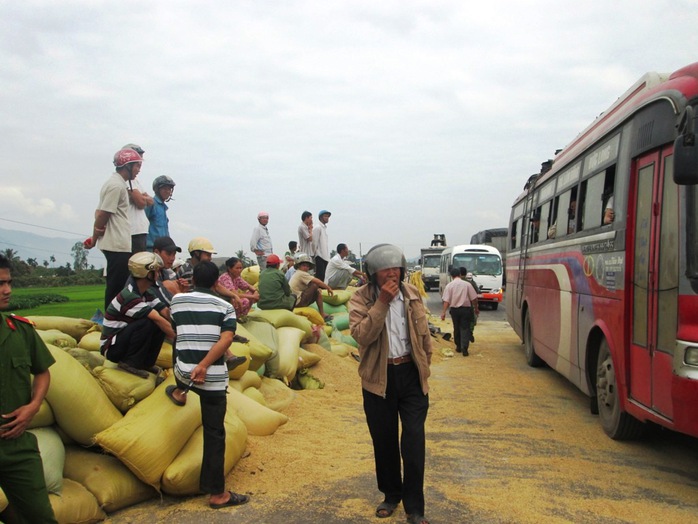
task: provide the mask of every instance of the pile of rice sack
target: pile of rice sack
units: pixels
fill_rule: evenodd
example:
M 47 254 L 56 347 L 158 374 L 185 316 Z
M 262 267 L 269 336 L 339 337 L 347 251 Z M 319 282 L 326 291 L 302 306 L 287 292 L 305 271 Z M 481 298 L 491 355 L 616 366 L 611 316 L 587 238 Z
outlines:
M 164 342 L 156 364 L 165 370 L 166 379 L 156 387 L 156 376 L 152 374 L 146 379 L 124 372 L 99 354 L 100 326 L 90 321 L 65 317 L 31 316 L 38 332 L 57 362 L 50 368 L 51 382 L 46 397 L 29 430 L 36 435 L 44 466 L 50 500 L 59 522 L 97 522 L 106 518 L 106 514 L 165 493 L 171 495 L 197 495 L 203 448 L 203 432 L 198 395 L 189 393 L 185 407 L 175 406 L 165 394 L 166 387 L 174 383 L 171 344 Z M 247 357 L 247 362 L 230 372 L 227 406 L 225 472 L 229 473 L 244 453 L 248 435 L 264 436 L 273 434 L 289 418 L 278 410 L 289 404 L 273 406 L 265 399 L 264 390 L 278 395 L 279 388 L 287 390 L 289 399 L 294 395 L 289 386 L 319 390 L 323 384 L 306 371 L 328 351 L 346 356 L 353 351 L 356 344 L 348 333 L 347 303 L 352 292 L 338 292 L 325 297 L 325 312 L 334 315 L 329 324 L 325 323 L 316 308 L 300 308 L 293 312 L 282 310 L 252 310 L 243 324 L 239 322 L 236 334 L 246 338 L 247 342 L 233 342 L 230 349 L 235 355 Z M 0 512 L 8 505 L 0 489 Z

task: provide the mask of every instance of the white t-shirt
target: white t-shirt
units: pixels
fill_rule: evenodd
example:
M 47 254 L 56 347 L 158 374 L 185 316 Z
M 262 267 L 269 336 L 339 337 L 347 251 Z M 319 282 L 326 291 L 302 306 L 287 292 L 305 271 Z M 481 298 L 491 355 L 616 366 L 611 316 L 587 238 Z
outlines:
M 145 213 L 145 209 L 140 209 L 129 199 L 129 209 L 128 213 L 131 230 L 131 235 L 143 234 L 147 234 L 149 229 L 149 221 Z M 142 193 L 144 192 L 137 178 L 131 181 L 132 188 Z M 129 181 L 124 181 L 127 191 L 129 190 Z

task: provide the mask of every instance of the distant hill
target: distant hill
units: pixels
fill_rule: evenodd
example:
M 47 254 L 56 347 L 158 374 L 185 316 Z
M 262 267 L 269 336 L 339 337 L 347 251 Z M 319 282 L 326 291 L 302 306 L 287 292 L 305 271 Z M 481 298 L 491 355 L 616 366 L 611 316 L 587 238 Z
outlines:
M 24 262 L 29 258 L 35 258 L 39 264 L 43 265 L 44 260 L 49 261 L 49 267 L 61 266 L 74 261 L 70 250 L 74 244 L 82 239 L 72 238 L 47 237 L 24 231 L 10 230 L 0 228 L 0 251 L 4 251 L 9 248 L 14 250 Z M 88 257 L 88 263 L 101 268 L 106 260 L 98 250 L 94 250 Z M 52 254 L 56 260 L 54 264 L 50 260 Z

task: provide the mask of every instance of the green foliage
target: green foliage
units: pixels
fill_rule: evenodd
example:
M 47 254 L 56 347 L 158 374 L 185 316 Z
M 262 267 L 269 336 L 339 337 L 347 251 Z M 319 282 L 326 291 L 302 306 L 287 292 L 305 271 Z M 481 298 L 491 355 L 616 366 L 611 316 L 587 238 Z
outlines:
M 41 267 L 36 267 L 30 274 L 18 276 L 13 273 L 13 287 L 15 290 L 19 288 L 52 287 L 58 287 L 76 285 L 93 285 L 104 284 L 104 281 L 101 270 L 86 270 L 74 272 L 69 268 L 61 267 L 54 269 L 48 269 Z
M 103 309 L 105 287 L 103 283 L 98 285 L 82 285 L 58 287 L 13 289 L 11 304 L 29 297 L 45 295 L 61 295 L 67 297 L 68 302 L 55 302 L 39 305 L 30 309 L 24 308 L 12 311 L 21 316 L 31 315 L 62 316 L 76 318 L 90 319 L 98 308 Z
M 67 296 L 55 294 L 34 294 L 20 297 L 12 296 L 8 308 L 10 311 L 30 309 L 46 304 L 59 303 L 64 303 L 70 301 Z

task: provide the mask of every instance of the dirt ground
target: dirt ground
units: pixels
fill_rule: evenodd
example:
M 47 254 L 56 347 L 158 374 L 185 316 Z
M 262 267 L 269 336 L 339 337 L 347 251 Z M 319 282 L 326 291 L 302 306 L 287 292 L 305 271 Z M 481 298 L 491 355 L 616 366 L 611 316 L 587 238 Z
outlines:
M 427 432 L 426 515 L 433 523 L 573 523 L 698 522 L 698 440 L 657 429 L 640 442 L 614 442 L 604 435 L 596 417 L 589 413 L 587 397 L 549 369 L 534 369 L 526 367 L 519 339 L 504 321 L 480 322 L 470 357 L 442 355 L 454 346 L 435 338 Z M 251 495 L 249 505 L 225 510 L 209 510 L 204 496 L 183 499 L 165 496 L 112 514 L 106 522 L 121 523 L 167 522 L 172 524 L 197 522 L 278 523 L 348 523 L 405 522 L 401 507 L 390 519 L 380 520 L 374 516 L 375 505 L 382 499 L 375 485 L 372 450 L 364 418 L 356 361 L 328 354 L 311 372 L 326 383 L 324 390 L 298 391 L 275 389 L 266 392 L 270 402 L 291 419 L 271 437 L 249 437 L 247 452 L 228 477 L 228 487 Z M 450 332 L 451 325 L 432 316 L 433 323 Z

